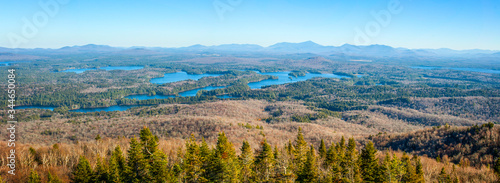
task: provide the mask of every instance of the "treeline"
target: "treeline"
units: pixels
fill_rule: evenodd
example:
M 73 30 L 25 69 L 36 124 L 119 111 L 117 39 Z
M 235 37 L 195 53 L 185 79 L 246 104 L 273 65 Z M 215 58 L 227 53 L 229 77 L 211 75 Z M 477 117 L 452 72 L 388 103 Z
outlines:
M 471 166 L 480 167 L 484 165 L 493 167 L 500 158 L 500 136 L 499 129 L 491 122 L 480 126 L 476 125 L 469 127 L 454 127 L 447 125 L 434 127 L 429 129 L 421 130 L 416 132 L 398 135 L 381 134 L 371 138 L 381 149 L 390 148 L 396 150 L 400 150 L 439 159 L 442 161 L 452 162 L 464 166 Z
M 419 156 L 410 157 L 405 154 L 401 157 L 387 153 L 382 160 L 377 157 L 377 151 L 371 141 L 359 153 L 356 146 L 356 141 L 352 138 L 347 141 L 343 138 L 337 143 L 327 147 L 323 141 L 317 150 L 305 141 L 300 128 L 297 136 L 294 142 L 289 141 L 282 149 L 274 147 L 265 140 L 260 143 L 260 146 L 255 152 L 245 140 L 240 149 L 241 153 L 237 156 L 235 148 L 224 133 L 220 133 L 215 148 L 210 148 L 203 139 L 200 145 L 193 136 L 185 143 L 185 149 L 178 152 L 179 160 L 175 162 L 168 162 L 169 158 L 158 148 L 158 138 L 152 134 L 148 128 L 143 128 L 138 139 L 134 137 L 130 141 L 130 147 L 125 154 L 118 145 L 107 159 L 98 158 L 94 168 L 85 156 L 81 156 L 78 162 L 73 168 L 71 175 L 72 182 L 84 183 L 91 182 L 308 182 L 424 182 L 424 173 Z M 452 177 L 443 171 L 439 182 L 451 182 L 457 177 Z M 41 177 L 33 170 L 28 178 L 30 182 L 41 182 Z M 50 175 L 52 182 L 60 179 L 56 176 Z M 101 137 L 96 137 L 97 141 Z

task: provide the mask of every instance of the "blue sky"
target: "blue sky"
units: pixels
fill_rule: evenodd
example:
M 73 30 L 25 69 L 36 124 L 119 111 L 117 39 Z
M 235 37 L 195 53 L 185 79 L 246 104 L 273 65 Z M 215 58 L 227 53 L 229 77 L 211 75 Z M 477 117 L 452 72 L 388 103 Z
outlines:
M 57 48 L 65 46 L 92 44 L 100 44 L 125 47 L 136 46 L 182 47 L 195 44 L 212 45 L 236 43 L 255 44 L 267 46 L 280 42 L 301 42 L 310 40 L 320 44 L 338 46 L 344 44 L 382 44 L 395 47 L 418 48 L 487 49 L 500 50 L 500 0 L 475 0 L 461 1 L 444 0 L 440 1 L 424 0 L 327 0 L 323 1 L 285 0 L 191 0 L 187 1 L 175 0 L 59 0 L 20 0 L 16 1 L 0 0 L 0 47 L 49 48 Z M 388 16 L 382 16 L 383 22 L 378 21 L 371 13 L 389 12 L 390 21 L 385 21 Z M 50 6 L 48 11 L 40 5 L 48 2 L 57 3 L 58 9 L 54 11 L 54 6 Z M 36 28 L 35 32 L 24 31 L 28 24 Z M 391 12 L 390 5 L 396 5 L 397 12 Z

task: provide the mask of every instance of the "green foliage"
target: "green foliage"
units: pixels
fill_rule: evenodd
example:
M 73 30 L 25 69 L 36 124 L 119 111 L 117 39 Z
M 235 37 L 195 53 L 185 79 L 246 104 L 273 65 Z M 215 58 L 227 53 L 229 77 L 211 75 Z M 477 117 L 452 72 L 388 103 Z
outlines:
M 255 166 L 257 175 L 256 177 L 258 182 L 272 182 L 273 178 L 272 175 L 274 174 L 273 169 L 274 171 L 275 159 L 274 154 L 271 145 L 267 143 L 267 140 L 263 139 L 265 140 L 261 142 L 261 146 L 256 158 L 255 159 Z
M 241 152 L 240 156 L 237 158 L 239 158 L 241 170 L 240 179 L 241 182 L 252 182 L 255 175 L 254 168 L 255 167 L 254 162 L 254 155 L 251 148 L 249 143 L 247 141 L 243 141 L 242 147 L 240 148 Z
M 32 170 L 30 173 L 30 174 L 28 178 L 28 183 L 39 183 L 43 182 L 41 180 L 41 178 L 36 171 L 37 170 Z
M 378 171 L 379 167 L 378 162 L 378 158 L 376 158 L 376 153 L 377 151 L 371 141 L 368 142 L 368 143 L 362 151 L 360 157 L 360 167 L 362 171 L 362 177 L 365 182 L 377 182 L 378 178 Z
M 80 156 L 78 164 L 75 167 L 72 173 L 73 177 L 72 178 L 72 182 L 79 183 L 87 183 L 92 181 L 93 172 L 89 162 L 84 156 Z
M 317 182 L 318 178 L 318 170 L 316 162 L 316 156 L 315 151 L 313 146 L 311 144 L 310 149 L 307 153 L 306 160 L 302 168 L 299 172 L 297 176 L 297 182 L 302 182 L 306 183 L 313 182 Z

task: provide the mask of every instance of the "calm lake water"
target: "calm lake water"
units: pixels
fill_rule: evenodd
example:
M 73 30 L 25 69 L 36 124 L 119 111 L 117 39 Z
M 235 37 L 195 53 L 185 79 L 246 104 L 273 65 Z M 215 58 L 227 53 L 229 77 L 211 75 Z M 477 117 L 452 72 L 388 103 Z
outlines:
M 56 107 L 44 106 L 17 106 L 13 108 L 17 110 L 22 109 L 44 109 L 53 111 Z
M 177 72 L 175 73 L 168 73 L 163 76 L 165 77 L 158 78 L 154 78 L 150 80 L 151 83 L 158 84 L 162 84 L 169 83 L 186 80 L 190 79 L 193 80 L 197 80 L 203 77 L 213 76 L 212 77 L 220 76 L 220 74 L 188 74 L 185 72 Z
M 422 69 L 441 69 L 458 70 L 463 71 L 480 72 L 485 73 L 500 74 L 500 70 L 483 69 L 481 68 L 466 68 L 448 67 L 441 67 L 423 66 L 414 66 L 409 68 Z
M 69 70 L 60 71 L 63 72 L 73 72 L 79 74 L 89 70 L 96 70 L 94 69 L 67 69 Z
M 142 69 L 145 67 L 141 66 L 110 66 L 106 67 L 99 68 L 107 71 L 116 70 L 135 70 Z M 73 72 L 79 74 L 89 70 L 98 70 L 95 68 L 88 68 L 86 69 L 70 69 L 62 71 L 60 72 Z
M 85 108 L 73 110 L 70 110 L 70 112 L 82 112 L 84 113 L 93 112 L 106 111 L 104 112 L 117 111 L 124 111 L 131 108 L 138 107 L 142 107 L 139 105 L 121 106 L 118 106 L 116 105 L 114 106 L 98 108 Z
M 261 73 L 257 71 L 256 72 L 263 75 L 269 75 L 276 76 L 279 78 L 275 80 L 274 79 L 270 79 L 257 82 L 252 82 L 248 84 L 251 89 L 259 89 L 263 87 L 263 86 L 276 85 L 290 83 L 301 81 L 304 81 L 315 77 L 334 78 L 347 78 L 350 76 L 343 76 L 332 74 L 324 74 L 312 73 L 308 73 L 304 76 L 292 77 L 288 75 L 291 72 L 282 72 L 262 73 Z

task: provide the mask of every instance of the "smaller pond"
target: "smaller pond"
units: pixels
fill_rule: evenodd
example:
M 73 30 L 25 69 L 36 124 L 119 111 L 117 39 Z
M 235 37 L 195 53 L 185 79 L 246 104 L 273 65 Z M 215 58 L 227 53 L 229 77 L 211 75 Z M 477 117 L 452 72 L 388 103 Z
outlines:
M 252 82 L 248 84 L 251 89 L 259 89 L 265 86 L 283 84 L 296 82 L 300 81 L 304 81 L 315 77 L 334 78 L 349 78 L 349 76 L 344 76 L 332 74 L 307 73 L 306 76 L 302 76 L 294 77 L 287 75 L 291 72 L 282 72 L 262 73 L 255 71 L 258 73 L 262 75 L 270 75 L 278 77 L 278 79 L 272 79 L 264 80 L 257 82 Z
M 92 112 L 98 112 L 103 111 L 107 112 L 114 111 L 124 111 L 128 109 L 136 107 L 141 107 L 145 105 L 134 105 L 120 106 L 116 105 L 114 106 L 107 107 L 95 108 L 84 108 L 72 110 L 69 111 L 72 112 L 81 112 L 85 113 Z
M 92 69 L 70 69 L 62 71 L 60 72 L 73 72 L 79 74 L 89 70 L 95 70 L 95 68 L 90 68 Z
M 186 80 L 190 79 L 193 80 L 197 80 L 203 77 L 210 77 L 208 76 L 215 77 L 222 75 L 220 74 L 188 74 L 185 72 L 177 72 L 175 73 L 168 73 L 163 76 L 165 77 L 157 78 L 153 78 L 149 81 L 152 83 L 157 84 L 162 84 L 169 83 Z
M 13 108 L 17 110 L 22 109 L 42 109 L 49 110 L 53 111 L 56 107 L 44 106 L 17 106 Z

